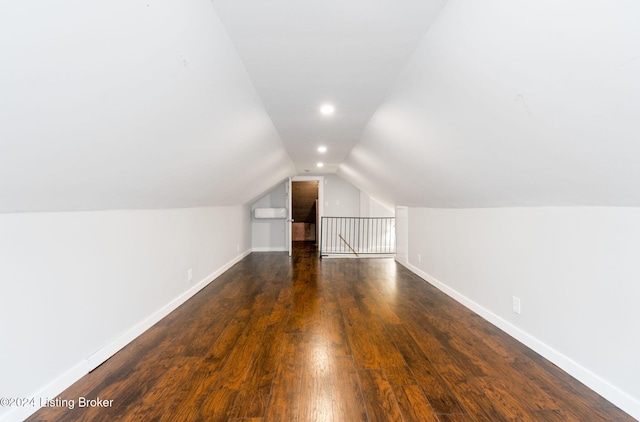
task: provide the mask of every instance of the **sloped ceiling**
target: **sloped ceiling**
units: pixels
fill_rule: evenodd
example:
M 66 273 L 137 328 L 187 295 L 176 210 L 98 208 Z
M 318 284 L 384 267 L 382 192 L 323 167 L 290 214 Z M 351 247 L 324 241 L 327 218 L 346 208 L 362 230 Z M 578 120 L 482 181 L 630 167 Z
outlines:
M 441 9 L 446 0 L 334 0 L 312 1 L 288 0 L 212 0 L 217 12 L 239 53 L 253 82 L 299 173 L 334 173 L 353 147 L 360 138 L 366 124 Z M 330 117 L 323 117 L 319 112 L 321 103 L 332 103 L 337 111 Z M 315 151 L 321 144 L 329 150 L 321 155 Z M 320 160 L 325 164 L 321 170 L 315 166 Z
M 616 206 L 640 206 L 640 27 L 640 1 L 501 1 L 449 0 L 365 129 L 363 135 L 337 173 L 387 203 L 435 207 L 553 206 L 591 205 Z
M 547 205 L 611 205 L 640 206 L 640 141 L 640 24 L 640 3 L 634 0 L 541 1 L 471 0 L 329 0 L 324 2 L 236 0 L 164 0 L 93 2 L 24 0 L 0 5 L 0 119 L 0 212 L 182 207 L 247 203 L 289 175 L 311 171 L 317 159 L 328 162 L 322 172 L 335 172 L 386 204 L 441 207 L 534 206 Z M 323 100 L 335 102 L 336 113 L 331 120 L 318 120 L 317 107 Z M 328 144 L 329 152 L 320 159 L 314 150 L 318 144 Z
M 234 48 L 209 1 L 132 1 L 80 2 L 68 0 L 41 2 L 27 0 L 16 2 L 3 2 L 0 8 L 0 50 L 3 56 L 0 77 L 0 212 L 83 210 L 126 208 L 158 208 L 244 204 L 294 172 L 293 165 Z

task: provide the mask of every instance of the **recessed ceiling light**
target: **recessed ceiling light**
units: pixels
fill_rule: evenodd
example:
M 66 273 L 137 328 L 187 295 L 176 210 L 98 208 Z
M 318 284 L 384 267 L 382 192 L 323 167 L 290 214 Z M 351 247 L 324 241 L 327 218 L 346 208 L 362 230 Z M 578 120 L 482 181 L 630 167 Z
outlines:
M 317 150 L 317 151 L 321 153 L 325 153 L 327 151 L 327 147 L 325 146 L 319 146 Z
M 320 111 L 322 114 L 326 115 L 330 115 L 334 113 L 335 111 L 335 109 L 333 105 L 329 104 L 325 104 L 321 106 Z
M 317 167 L 322 167 L 325 165 L 321 162 L 318 162 L 317 165 Z

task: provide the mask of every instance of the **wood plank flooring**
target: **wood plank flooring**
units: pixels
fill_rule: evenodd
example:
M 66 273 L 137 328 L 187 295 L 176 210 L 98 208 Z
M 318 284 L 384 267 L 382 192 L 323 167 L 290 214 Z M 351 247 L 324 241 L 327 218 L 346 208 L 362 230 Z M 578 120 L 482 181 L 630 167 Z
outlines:
M 292 259 L 284 253 L 253 253 L 102 365 L 66 390 L 59 398 L 76 401 L 76 408 L 42 408 L 27 421 L 441 421 L 631 421 L 635 420 L 544 359 L 481 319 L 390 259 L 318 259 L 314 249 L 303 243 L 296 245 Z M 77 408 L 78 397 L 113 400 L 112 408 Z

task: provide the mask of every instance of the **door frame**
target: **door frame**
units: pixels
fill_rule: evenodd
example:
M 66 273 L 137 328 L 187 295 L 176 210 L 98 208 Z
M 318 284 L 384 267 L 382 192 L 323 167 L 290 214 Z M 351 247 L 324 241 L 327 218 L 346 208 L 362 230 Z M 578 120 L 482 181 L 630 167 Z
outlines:
M 292 250 L 292 225 L 293 221 L 292 216 L 292 203 L 293 201 L 292 182 L 305 181 L 318 181 L 318 203 L 317 210 L 318 220 L 316 224 L 317 233 L 319 233 L 319 227 L 320 221 L 324 213 L 324 176 L 319 176 L 295 176 L 289 178 L 286 189 L 287 195 L 287 205 L 288 211 L 287 226 L 286 230 L 288 235 L 288 250 L 289 256 L 291 256 Z M 319 242 L 318 237 L 315 242 Z
M 395 214 L 396 246 L 396 260 L 405 266 L 409 264 L 409 209 L 405 206 L 396 206 Z

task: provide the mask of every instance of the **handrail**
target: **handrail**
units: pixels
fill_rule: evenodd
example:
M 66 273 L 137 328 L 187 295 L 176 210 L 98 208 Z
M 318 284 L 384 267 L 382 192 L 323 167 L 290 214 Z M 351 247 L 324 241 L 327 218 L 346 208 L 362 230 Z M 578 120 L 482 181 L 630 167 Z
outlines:
M 319 246 L 321 257 L 335 255 L 353 254 L 357 257 L 364 255 L 391 256 L 395 255 L 395 217 L 326 217 L 321 217 Z

